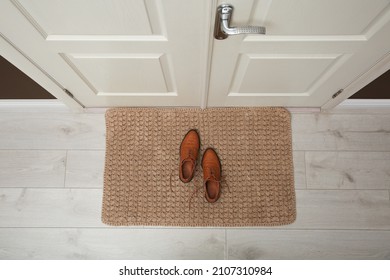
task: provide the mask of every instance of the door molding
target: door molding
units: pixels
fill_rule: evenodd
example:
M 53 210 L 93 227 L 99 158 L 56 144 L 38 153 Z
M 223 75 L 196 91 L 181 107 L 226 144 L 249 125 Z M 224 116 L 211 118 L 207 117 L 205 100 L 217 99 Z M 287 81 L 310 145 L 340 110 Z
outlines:
M 390 109 L 390 99 L 348 99 L 344 101 L 337 105 L 336 109 L 358 109 L 363 108 L 367 109 L 372 108 L 386 108 Z
M 46 112 L 65 113 L 74 112 L 60 100 L 52 99 L 2 99 L 0 102 L 0 111 L 3 112 Z

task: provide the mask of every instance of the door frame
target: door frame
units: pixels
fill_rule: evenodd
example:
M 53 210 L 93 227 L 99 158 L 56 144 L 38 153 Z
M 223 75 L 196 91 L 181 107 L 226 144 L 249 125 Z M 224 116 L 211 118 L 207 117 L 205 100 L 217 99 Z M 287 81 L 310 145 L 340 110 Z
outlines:
M 11 63 L 40 85 L 51 94 L 66 105 L 73 111 L 79 112 L 83 111 L 83 106 L 76 101 L 72 98 L 65 92 L 63 87 L 52 77 L 46 72 L 42 68 L 19 49 L 9 40 L 0 32 L 0 54 Z
M 0 45 L 1 55 L 44 88 L 73 111 L 82 112 L 84 108 L 79 102 L 71 97 L 60 84 L 37 64 L 19 49 L 8 39 L 0 32 Z M 350 84 L 345 87 L 341 93 L 334 98 L 332 98 L 319 109 L 327 111 L 332 109 L 347 99 L 352 95 L 390 69 L 390 53 L 388 53 L 373 65 L 367 68 L 367 70 L 359 76 L 354 79 Z M 209 17 L 209 22 L 208 22 L 210 38 L 208 45 L 207 66 L 207 70 L 204 76 L 205 92 L 202 96 L 201 108 L 206 108 L 208 94 L 206 92 L 208 89 L 211 66 L 211 56 L 213 49 L 213 45 L 214 37 L 212 36 L 214 27 L 214 19 L 215 15 L 213 7 L 216 7 L 217 1 L 213 0 L 210 3 L 212 13 Z
M 357 77 L 349 84 L 345 87 L 341 93 L 332 98 L 326 103 L 321 107 L 321 110 L 326 111 L 330 110 L 334 108 L 338 105 L 346 100 L 351 96 L 367 85 L 387 71 L 390 70 L 390 52 L 384 56 L 380 59 L 373 65 L 367 69 L 361 75 Z M 372 102 L 366 102 L 367 107 L 372 107 Z M 365 102 L 359 102 L 360 106 L 364 106 Z

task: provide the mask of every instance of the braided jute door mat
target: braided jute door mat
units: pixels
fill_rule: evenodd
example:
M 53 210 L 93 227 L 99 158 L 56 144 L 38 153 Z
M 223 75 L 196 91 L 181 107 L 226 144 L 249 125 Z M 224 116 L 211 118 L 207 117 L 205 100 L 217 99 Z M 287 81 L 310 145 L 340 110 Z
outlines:
M 285 108 L 230 108 L 190 109 L 120 108 L 111 109 L 106 112 L 106 150 L 102 222 L 111 225 L 126 225 L 219 227 L 270 226 L 284 225 L 294 222 L 296 217 L 295 195 L 293 174 L 290 114 Z M 215 203 L 209 203 L 204 199 L 203 176 L 200 164 L 202 153 L 208 147 L 213 147 L 219 155 L 222 166 L 222 190 L 220 199 Z M 190 183 L 184 184 L 179 180 L 179 148 L 184 135 L 191 129 L 198 129 L 201 141 L 201 150 L 194 178 Z

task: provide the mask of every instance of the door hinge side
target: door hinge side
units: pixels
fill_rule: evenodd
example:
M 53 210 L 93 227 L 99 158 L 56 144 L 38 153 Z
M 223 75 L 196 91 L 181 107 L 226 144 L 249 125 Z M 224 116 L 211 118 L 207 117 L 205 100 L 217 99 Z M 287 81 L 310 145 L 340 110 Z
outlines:
M 334 99 L 342 93 L 344 89 L 339 89 L 337 92 L 332 95 L 332 99 Z
M 71 92 L 65 88 L 62 90 L 71 98 L 75 101 L 81 106 L 83 107 L 81 108 L 86 108 Z

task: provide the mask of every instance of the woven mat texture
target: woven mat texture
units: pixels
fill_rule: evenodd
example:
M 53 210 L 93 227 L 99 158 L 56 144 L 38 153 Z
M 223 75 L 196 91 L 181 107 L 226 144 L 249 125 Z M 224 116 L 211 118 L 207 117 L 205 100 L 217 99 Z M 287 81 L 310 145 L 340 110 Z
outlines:
M 106 114 L 106 151 L 102 216 L 102 222 L 111 225 L 195 226 L 222 227 L 265 226 L 285 225 L 294 222 L 296 215 L 295 196 L 293 174 L 290 113 L 282 108 L 267 108 L 171 109 L 137 108 L 117 108 L 108 110 Z M 204 199 L 203 176 L 200 164 L 202 153 L 208 147 L 213 147 L 219 155 L 222 166 L 222 191 L 220 199 L 215 203 L 209 203 Z M 201 151 L 194 178 L 190 183 L 184 184 L 179 180 L 179 148 L 184 135 L 191 129 L 198 129 L 201 141 Z

